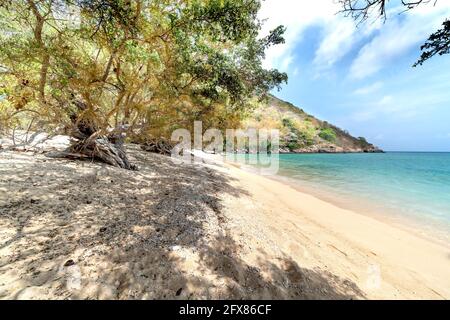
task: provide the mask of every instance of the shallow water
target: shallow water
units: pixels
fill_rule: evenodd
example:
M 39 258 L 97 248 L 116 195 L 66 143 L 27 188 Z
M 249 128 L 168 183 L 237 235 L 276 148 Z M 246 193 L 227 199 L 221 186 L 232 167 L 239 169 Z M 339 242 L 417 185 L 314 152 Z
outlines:
M 372 213 L 382 213 L 398 223 L 411 218 L 427 232 L 434 230 L 450 235 L 450 153 L 415 153 L 392 152 L 381 154 L 281 154 L 277 177 L 285 180 L 316 195 L 346 208 L 362 210 Z M 239 155 L 240 160 L 247 159 L 255 159 L 256 155 Z

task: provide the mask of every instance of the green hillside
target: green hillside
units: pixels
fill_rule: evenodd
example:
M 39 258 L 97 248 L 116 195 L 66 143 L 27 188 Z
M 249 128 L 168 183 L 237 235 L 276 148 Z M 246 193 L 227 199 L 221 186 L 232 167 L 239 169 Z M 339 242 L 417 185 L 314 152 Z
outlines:
M 280 152 L 310 153 L 319 152 L 327 153 L 344 152 L 381 152 L 381 150 L 372 144 L 367 142 L 365 138 L 361 137 L 357 138 L 352 136 L 347 132 L 325 121 L 322 121 L 307 113 L 290 103 L 279 99 L 274 96 L 270 96 L 267 102 L 258 103 L 256 108 L 244 122 L 245 128 L 275 128 L 280 130 Z

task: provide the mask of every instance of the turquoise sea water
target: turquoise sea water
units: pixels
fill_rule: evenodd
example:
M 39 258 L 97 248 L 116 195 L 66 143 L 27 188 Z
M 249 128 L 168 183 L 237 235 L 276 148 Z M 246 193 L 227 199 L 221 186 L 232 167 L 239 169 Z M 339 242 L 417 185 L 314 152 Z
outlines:
M 381 213 L 400 223 L 406 218 L 416 222 L 428 230 L 436 228 L 450 236 L 450 153 L 414 153 L 393 152 L 382 154 L 280 154 L 280 167 L 277 177 L 317 196 L 324 198 L 349 209 L 356 209 L 372 213 Z M 253 154 L 245 157 L 255 157 Z

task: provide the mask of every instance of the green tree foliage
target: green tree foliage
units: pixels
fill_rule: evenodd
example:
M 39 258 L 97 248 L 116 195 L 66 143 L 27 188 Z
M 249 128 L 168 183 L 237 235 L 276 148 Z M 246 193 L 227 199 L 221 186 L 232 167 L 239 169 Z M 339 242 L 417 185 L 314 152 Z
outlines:
M 30 121 L 48 130 L 64 130 L 84 143 L 98 137 L 124 131 L 135 140 L 144 140 L 150 137 L 168 137 L 174 128 L 192 126 L 193 120 L 204 120 L 204 130 L 211 126 L 223 128 L 239 124 L 252 97 L 264 98 L 268 91 L 288 80 L 286 74 L 262 68 L 262 61 L 266 48 L 283 42 L 284 27 L 278 27 L 265 37 L 258 37 L 262 23 L 256 17 L 261 4 L 256 0 L 53 0 L 13 0 L 0 3 L 0 94 L 6 97 L 0 104 L 3 126 L 22 126 Z
M 413 66 L 422 65 L 426 61 L 437 54 L 441 55 L 450 53 L 450 20 L 446 20 L 443 24 L 443 27 L 431 35 L 430 36 L 424 45 L 421 46 L 422 54 L 420 58 Z
M 291 150 L 298 149 L 305 146 L 311 146 L 314 142 L 314 138 L 316 134 L 316 131 L 310 122 L 306 120 L 302 122 L 291 118 L 283 118 L 282 121 L 283 127 L 287 129 L 291 137 L 295 137 L 294 141 L 289 141 L 290 143 L 286 146 Z
M 360 143 L 363 147 L 365 147 L 369 145 L 368 140 L 367 142 L 366 138 L 362 137 L 358 137 L 358 139 Z
M 331 142 L 335 142 L 337 137 L 335 131 L 331 128 L 322 128 L 319 134 L 319 138 L 320 137 L 325 140 Z

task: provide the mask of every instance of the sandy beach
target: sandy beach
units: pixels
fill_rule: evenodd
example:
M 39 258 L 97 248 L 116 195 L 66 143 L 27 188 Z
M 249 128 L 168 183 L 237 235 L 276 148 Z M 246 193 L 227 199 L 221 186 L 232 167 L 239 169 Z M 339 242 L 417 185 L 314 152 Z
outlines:
M 208 161 L 198 165 L 174 164 L 170 158 L 140 151 L 137 146 L 128 146 L 130 157 L 141 169 L 137 173 L 97 163 L 53 159 L 30 152 L 5 151 L 0 154 L 0 299 L 288 299 L 450 299 L 450 248 L 427 240 L 394 226 L 356 212 L 345 210 L 279 182 L 244 171 L 233 165 Z
M 235 177 L 244 188 L 251 191 L 252 198 L 256 200 L 260 219 L 267 228 L 272 240 L 276 242 L 284 252 L 306 267 L 324 269 L 331 273 L 352 281 L 364 292 L 364 297 L 371 299 L 449 298 L 450 290 L 450 248 L 413 234 L 388 223 L 384 223 L 363 214 L 343 209 L 312 196 L 301 192 L 283 183 L 252 174 L 231 166 L 229 170 L 231 175 Z M 249 225 L 254 218 L 250 215 L 247 219 Z M 249 211 L 245 210 L 241 213 L 244 215 Z

